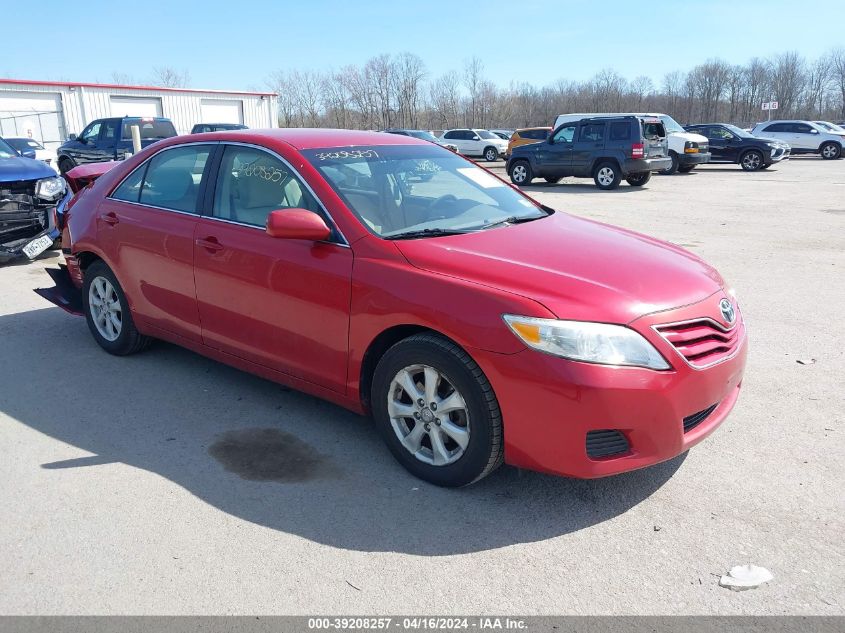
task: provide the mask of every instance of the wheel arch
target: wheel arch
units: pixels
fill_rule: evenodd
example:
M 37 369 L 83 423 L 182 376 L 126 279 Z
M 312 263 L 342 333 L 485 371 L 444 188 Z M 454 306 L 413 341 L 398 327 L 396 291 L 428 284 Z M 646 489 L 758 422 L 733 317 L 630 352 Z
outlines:
M 386 352 L 395 344 L 414 335 L 423 333 L 432 334 L 444 338 L 471 356 L 464 346 L 444 333 L 430 327 L 417 324 L 399 324 L 387 328 L 374 337 L 367 347 L 362 358 L 359 380 L 359 397 L 361 405 L 367 415 L 371 414 L 370 392 L 374 373 L 379 362 Z
M 589 172 L 590 176 L 595 176 L 596 171 L 598 166 L 606 162 L 612 163 L 620 170 L 620 174 L 624 174 L 623 173 L 620 162 L 617 157 L 613 156 L 606 156 L 608 155 L 596 158 L 592 161 Z

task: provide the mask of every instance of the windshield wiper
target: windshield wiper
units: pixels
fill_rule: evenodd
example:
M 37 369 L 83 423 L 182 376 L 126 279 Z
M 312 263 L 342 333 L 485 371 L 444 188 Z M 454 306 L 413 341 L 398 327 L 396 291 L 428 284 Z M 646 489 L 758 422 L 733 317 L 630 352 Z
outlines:
M 423 237 L 432 237 L 450 235 L 456 235 L 469 233 L 473 231 L 453 229 L 433 228 L 425 228 L 427 229 L 412 230 L 404 232 L 382 236 L 386 239 L 392 240 L 411 239 Z
M 484 230 L 485 229 L 506 224 L 517 224 L 531 221 L 547 217 L 547 215 L 541 215 L 537 216 L 511 216 L 483 226 Z

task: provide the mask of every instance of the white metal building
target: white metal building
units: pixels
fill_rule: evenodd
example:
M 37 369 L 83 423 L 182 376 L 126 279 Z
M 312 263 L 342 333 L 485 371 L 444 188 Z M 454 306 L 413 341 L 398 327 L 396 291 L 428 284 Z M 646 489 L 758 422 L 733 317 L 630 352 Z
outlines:
M 251 128 L 278 127 L 277 121 L 276 94 L 270 93 L 208 90 L 68 82 L 55 82 L 0 79 L 0 136 L 20 136 L 33 138 L 49 148 L 53 148 L 64 142 L 71 133 L 79 134 L 90 121 L 101 118 L 124 116 L 162 116 L 171 119 L 178 133 L 187 134 L 196 123 L 241 123 Z

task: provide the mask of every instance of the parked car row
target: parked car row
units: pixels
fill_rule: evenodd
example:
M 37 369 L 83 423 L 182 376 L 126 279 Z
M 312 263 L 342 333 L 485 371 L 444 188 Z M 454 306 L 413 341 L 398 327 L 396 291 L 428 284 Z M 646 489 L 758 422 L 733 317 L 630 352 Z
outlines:
M 644 186 L 655 171 L 662 174 L 687 173 L 698 165 L 710 162 L 739 164 L 746 171 L 765 169 L 795 154 L 815 153 L 826 159 L 841 158 L 845 142 L 845 129 L 833 123 L 821 121 L 770 121 L 759 124 L 750 132 L 733 125 L 721 123 L 702 123 L 682 127 L 669 115 L 657 113 L 582 113 L 558 115 L 552 128 L 541 127 L 518 129 L 512 135 L 505 153 L 507 162 L 506 171 L 515 185 L 526 185 L 538 176 L 553 184 L 566 176 L 592 178 L 601 189 L 613 189 L 624 179 L 633 186 Z

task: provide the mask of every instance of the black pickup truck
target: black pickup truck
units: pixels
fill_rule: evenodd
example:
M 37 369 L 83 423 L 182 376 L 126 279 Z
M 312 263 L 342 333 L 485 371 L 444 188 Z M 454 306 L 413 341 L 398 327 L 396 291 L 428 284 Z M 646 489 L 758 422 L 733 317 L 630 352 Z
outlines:
M 172 121 L 166 118 L 119 117 L 94 120 L 88 124 L 80 135 L 71 134 L 68 140 L 57 149 L 59 171 L 63 174 L 81 164 L 122 160 L 133 154 L 131 126 L 139 126 L 141 145 L 145 147 L 159 140 L 178 135 Z

